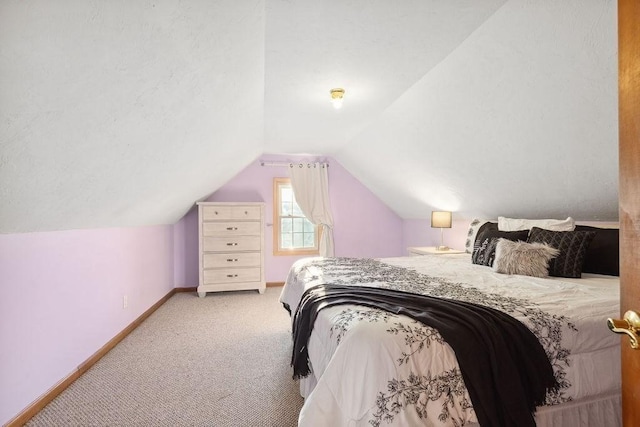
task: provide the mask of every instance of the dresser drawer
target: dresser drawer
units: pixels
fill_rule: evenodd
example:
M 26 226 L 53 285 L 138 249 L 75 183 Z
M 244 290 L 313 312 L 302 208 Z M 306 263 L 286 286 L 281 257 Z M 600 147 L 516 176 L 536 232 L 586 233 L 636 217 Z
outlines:
M 261 231 L 261 223 L 258 221 L 248 221 L 246 222 L 204 222 L 202 225 L 202 232 L 203 236 L 218 236 L 222 237 L 226 236 L 249 235 L 260 235 Z
M 225 252 L 248 251 L 261 251 L 261 236 L 230 236 L 228 237 L 203 237 L 203 250 L 209 252 Z
M 233 282 L 257 282 L 261 280 L 261 268 L 224 268 L 222 269 L 212 269 L 203 271 L 203 278 L 204 284 L 226 283 Z
M 261 253 L 256 252 L 240 253 L 205 253 L 203 256 L 203 268 L 207 269 L 210 268 L 237 267 L 246 267 L 261 266 Z
M 204 221 L 221 220 L 253 220 L 260 221 L 261 217 L 261 206 L 202 206 L 202 218 Z

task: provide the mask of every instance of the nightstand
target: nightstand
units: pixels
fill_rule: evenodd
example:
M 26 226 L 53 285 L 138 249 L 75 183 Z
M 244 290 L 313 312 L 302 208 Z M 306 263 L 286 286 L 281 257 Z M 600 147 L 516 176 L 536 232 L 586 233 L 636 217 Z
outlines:
M 466 252 L 462 250 L 449 249 L 444 251 L 440 251 L 436 250 L 436 247 L 409 247 L 408 250 L 410 256 L 434 255 L 458 254 L 462 254 Z

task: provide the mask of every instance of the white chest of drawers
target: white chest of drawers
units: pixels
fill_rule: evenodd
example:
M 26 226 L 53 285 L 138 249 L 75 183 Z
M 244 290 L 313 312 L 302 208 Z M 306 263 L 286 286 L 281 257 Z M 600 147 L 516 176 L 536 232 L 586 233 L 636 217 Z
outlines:
M 252 289 L 256 289 L 262 294 L 265 289 L 264 258 L 264 203 L 235 203 L 202 202 L 198 204 L 199 230 L 199 285 L 197 289 L 199 297 L 204 297 L 207 292 Z

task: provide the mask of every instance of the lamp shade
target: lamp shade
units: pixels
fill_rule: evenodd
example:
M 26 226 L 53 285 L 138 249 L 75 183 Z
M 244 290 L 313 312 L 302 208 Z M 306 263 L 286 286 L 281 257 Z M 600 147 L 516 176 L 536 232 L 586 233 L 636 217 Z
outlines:
M 448 211 L 432 211 L 431 218 L 431 228 L 452 228 L 452 212 Z

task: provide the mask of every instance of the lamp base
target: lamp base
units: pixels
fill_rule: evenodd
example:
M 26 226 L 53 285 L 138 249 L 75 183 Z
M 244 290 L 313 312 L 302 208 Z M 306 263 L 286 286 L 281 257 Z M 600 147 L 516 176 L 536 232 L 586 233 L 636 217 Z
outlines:
M 437 246 L 436 249 L 436 251 L 449 251 L 450 249 L 449 247 L 445 246 Z

